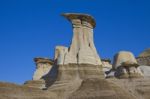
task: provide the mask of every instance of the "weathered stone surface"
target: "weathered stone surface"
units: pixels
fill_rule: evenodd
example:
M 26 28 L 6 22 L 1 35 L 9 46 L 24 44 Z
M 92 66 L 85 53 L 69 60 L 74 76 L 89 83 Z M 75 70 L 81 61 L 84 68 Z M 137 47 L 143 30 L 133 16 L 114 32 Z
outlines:
M 147 57 L 138 57 L 136 58 L 139 65 L 145 65 L 150 66 L 150 56 L 145 56 Z
M 102 64 L 98 54 L 97 53 L 93 40 L 93 29 L 95 26 L 95 22 L 93 18 L 89 15 L 83 14 L 67 13 L 63 14 L 63 16 L 67 18 L 72 23 L 73 29 L 73 37 L 72 42 L 69 48 L 68 47 L 68 52 L 67 52 L 65 57 L 64 64 L 74 63 L 75 64 L 87 64 L 100 65 Z
M 149 68 L 142 66 L 138 67 L 137 61 L 135 60 L 134 55 L 130 52 L 125 52 L 127 51 L 119 52 L 114 59 L 113 70 L 109 60 L 103 60 L 101 61 L 98 55 L 93 42 L 93 28 L 95 27 L 95 23 L 94 19 L 90 16 L 85 14 L 77 14 L 71 13 L 63 15 L 66 17 L 72 22 L 73 26 L 73 33 L 74 31 L 72 42 L 69 48 L 62 46 L 56 46 L 55 51 L 54 61 L 49 59 L 43 58 L 35 58 L 36 66 L 37 68 L 31 81 L 27 81 L 24 85 L 19 85 L 7 83 L 0 83 L 0 99 L 150 99 L 150 80 L 149 76 L 150 72 Z M 113 77 L 116 74 L 117 77 L 128 78 L 130 79 L 117 79 Z M 106 74 L 106 78 L 112 78 L 110 79 L 105 79 L 102 71 L 102 67 Z M 145 78 L 132 79 L 134 78 L 141 77 L 143 72 L 144 76 L 145 74 Z
M 72 84 L 70 83 L 69 87 L 67 82 L 66 84 L 68 87 L 65 86 L 65 84 L 61 84 L 58 89 L 59 90 L 41 90 L 37 88 L 29 87 L 25 86 L 21 86 L 13 84 L 3 83 L 0 82 L 0 99 L 139 99 L 134 97 L 128 90 L 125 90 L 113 83 L 104 79 L 96 79 L 92 78 L 94 79 L 87 79 L 81 80 L 75 79 L 77 80 L 72 81 Z M 144 99 L 148 99 L 150 98 L 146 98 Z M 148 94 L 145 95 L 148 96 Z
M 150 66 L 150 48 L 149 48 L 145 50 L 136 58 L 139 65 L 143 65 Z
M 105 68 L 103 67 L 112 68 L 111 60 L 109 59 L 101 59 L 102 63 L 102 67 Z
M 141 53 L 140 53 L 139 57 L 145 57 L 150 56 L 150 48 L 149 48 L 145 50 Z
M 138 67 L 141 71 L 143 73 L 144 77 L 150 77 L 150 66 L 145 66 L 143 65 Z
M 34 60 L 36 64 L 36 71 L 35 71 L 33 76 L 33 80 L 39 80 L 44 76 L 49 73 L 53 65 L 54 64 L 52 60 L 45 58 L 35 58 Z
M 46 85 L 45 80 L 41 79 L 39 80 L 34 80 L 26 81 L 24 84 L 24 86 L 35 88 L 44 89 L 46 88 Z
M 133 96 L 131 96 L 133 95 L 128 93 L 130 92 L 125 91 L 125 90 L 118 86 L 113 83 L 106 81 L 108 80 L 98 79 L 85 79 L 85 81 L 84 79 L 78 89 L 69 96 L 69 99 L 137 99 Z
M 150 97 L 150 93 L 149 95 L 150 91 L 150 78 L 146 77 L 148 78 L 140 78 L 136 79 L 138 78 L 123 79 L 106 79 L 109 81 L 117 85 L 122 88 L 122 89 L 128 91 L 126 92 L 130 92 L 131 95 L 135 97 L 135 99 L 149 99 Z M 127 97 L 126 99 L 128 99 Z
M 105 74 L 105 78 L 107 76 L 107 72 L 108 72 L 112 69 L 112 65 L 110 60 L 108 59 L 104 59 L 100 60 L 102 61 L 102 69 Z
M 116 69 L 121 66 L 123 65 L 121 64 L 127 64 L 129 66 L 133 65 L 131 64 L 136 65 L 137 64 L 138 65 L 136 60 L 134 56 L 131 52 L 125 51 L 121 51 L 119 52 L 114 56 L 113 67 L 115 69 Z
M 91 78 L 104 79 L 104 74 L 102 70 L 102 64 L 100 59 L 95 48 L 93 40 L 93 30 L 94 24 L 90 22 L 94 22 L 93 18 L 91 16 L 82 14 L 76 14 L 72 13 L 74 14 L 64 14 L 64 16 L 68 18 L 72 23 L 73 27 L 73 37 L 72 42 L 69 48 L 68 48 L 61 46 L 57 46 L 55 50 L 55 60 L 57 64 L 54 66 L 58 67 L 58 72 L 56 81 L 47 89 L 51 91 L 56 91 L 60 92 L 60 90 L 69 90 L 67 93 L 69 93 L 71 92 L 77 88 L 77 87 L 72 86 L 72 84 L 77 86 L 79 86 L 74 83 L 75 81 L 78 85 L 82 80 Z M 90 21 L 88 20 L 89 18 L 90 20 Z M 71 89 L 73 90 L 71 91 L 70 90 Z M 68 89 L 66 88 L 71 88 Z
M 142 77 L 143 75 L 141 71 L 139 71 L 141 70 L 137 68 L 138 66 L 137 62 L 134 56 L 131 52 L 125 51 L 121 51 L 115 55 L 114 58 L 113 68 L 116 69 L 115 76 L 121 78 L 125 78 L 136 77 L 136 78 L 138 77 Z
M 55 51 L 55 55 L 54 60 L 57 61 L 57 64 L 62 65 L 63 65 L 65 61 L 65 57 L 68 51 L 68 48 L 63 46 L 56 46 Z

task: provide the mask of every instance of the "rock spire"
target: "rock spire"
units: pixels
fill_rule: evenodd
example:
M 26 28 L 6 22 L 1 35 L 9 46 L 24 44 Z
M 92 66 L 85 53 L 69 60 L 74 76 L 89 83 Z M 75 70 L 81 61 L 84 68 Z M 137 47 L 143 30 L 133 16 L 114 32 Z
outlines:
M 69 48 L 64 47 L 58 48 L 57 46 L 57 49 L 59 49 L 60 55 L 57 55 L 59 60 L 57 64 L 61 64 L 59 65 L 66 64 L 85 64 L 100 65 L 102 64 L 98 54 L 97 53 L 94 43 L 93 38 L 93 28 L 94 28 L 96 23 L 95 22 L 93 18 L 89 15 L 85 14 L 69 13 L 64 13 L 66 14 L 61 14 L 65 17 L 72 23 L 73 31 L 73 36 L 71 44 Z M 63 55 L 65 56 L 62 56 Z

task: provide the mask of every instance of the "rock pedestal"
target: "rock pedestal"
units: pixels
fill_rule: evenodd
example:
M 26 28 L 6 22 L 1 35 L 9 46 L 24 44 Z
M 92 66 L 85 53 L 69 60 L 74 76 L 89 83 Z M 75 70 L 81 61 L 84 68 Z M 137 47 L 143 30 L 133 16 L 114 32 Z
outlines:
M 93 40 L 93 28 L 95 27 L 95 23 L 94 19 L 90 16 L 85 14 L 66 13 L 62 15 L 67 18 L 72 24 L 73 30 L 73 35 L 72 42 L 65 56 L 64 64 L 74 63 L 77 64 L 86 64 L 101 65 L 101 61 L 98 54 L 97 53 Z
M 72 41 L 70 47 L 57 46 L 55 49 L 55 59 L 56 65 L 58 68 L 58 73 L 57 78 L 53 85 L 49 87 L 49 90 L 52 91 L 57 91 L 58 93 L 61 91 L 63 92 L 63 96 L 66 94 L 68 94 L 76 90 L 80 85 L 83 79 L 103 79 L 104 77 L 104 75 L 102 69 L 102 63 L 100 58 L 98 54 L 97 53 L 93 40 L 93 29 L 95 26 L 95 22 L 93 18 L 91 16 L 84 14 L 67 13 L 62 15 L 67 18 L 72 24 L 73 30 L 73 36 Z
M 78 77 L 82 79 L 86 78 L 95 77 L 101 77 L 102 73 L 102 65 L 101 60 L 98 55 L 94 44 L 93 37 L 93 29 L 95 26 L 95 22 L 93 18 L 89 15 L 84 14 L 66 13 L 62 15 L 67 18 L 72 24 L 73 28 L 73 35 L 72 42 L 69 48 L 62 46 L 57 46 L 55 50 L 55 61 L 57 61 L 57 64 L 55 64 L 59 67 L 58 70 L 58 79 L 65 79 L 69 80 L 74 79 Z
M 121 78 L 134 78 L 141 77 L 143 76 L 141 71 L 139 70 L 141 69 L 136 68 L 140 65 L 138 65 L 136 60 L 134 56 L 131 52 L 125 51 L 121 51 L 115 55 L 114 58 L 113 68 L 116 70 L 115 75 L 116 77 Z
M 34 72 L 33 79 L 29 81 L 26 81 L 24 84 L 25 86 L 37 88 L 43 89 L 47 87 L 47 86 L 51 84 L 52 80 L 51 76 L 50 78 L 50 73 L 51 69 L 54 64 L 53 60 L 51 60 L 47 58 L 34 58 L 34 60 L 36 64 L 36 71 Z
M 36 71 L 35 71 L 33 76 L 33 80 L 39 80 L 43 78 L 41 77 L 43 77 L 50 72 L 51 69 L 53 65 L 54 64 L 52 60 L 45 58 L 35 58 L 34 60 L 36 64 Z

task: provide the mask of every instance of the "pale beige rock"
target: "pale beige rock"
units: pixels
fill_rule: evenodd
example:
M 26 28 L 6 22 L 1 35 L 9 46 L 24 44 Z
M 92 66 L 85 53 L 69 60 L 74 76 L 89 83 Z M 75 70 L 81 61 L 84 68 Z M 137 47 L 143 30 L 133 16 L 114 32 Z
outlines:
M 146 57 L 150 56 L 150 48 L 149 48 L 145 50 L 141 53 L 140 53 L 139 57 Z
M 149 48 L 145 50 L 141 53 L 140 54 L 137 58 L 137 60 L 138 64 L 143 65 L 150 66 L 150 48 Z
M 49 91 L 56 92 L 64 99 L 70 95 L 67 94 L 70 94 L 78 89 L 81 84 L 83 80 L 88 79 L 104 79 L 104 75 L 102 69 L 102 64 L 100 59 L 97 53 L 96 49 L 94 45 L 93 38 L 93 27 L 95 27 L 95 23 L 92 17 L 88 15 L 82 14 L 64 14 L 64 16 L 68 18 L 71 22 L 73 26 L 73 37 L 72 42 L 69 48 L 68 49 L 64 47 L 56 47 L 55 56 L 55 60 L 57 60 L 56 68 L 57 66 L 58 68 L 58 73 L 56 81 L 48 88 Z
M 57 62 L 57 64 L 62 65 L 63 65 L 65 61 L 65 57 L 68 51 L 68 48 L 63 46 L 56 46 L 55 51 L 55 55 L 54 60 L 58 61 Z
M 47 87 L 46 86 L 45 80 L 41 79 L 39 80 L 34 80 L 26 81 L 24 84 L 24 86 L 35 88 L 43 89 Z
M 101 59 L 102 62 L 102 69 L 104 73 L 105 78 L 107 78 L 108 76 L 110 77 L 110 76 L 112 76 L 112 74 L 114 74 L 114 73 L 112 73 L 111 69 L 112 70 L 112 64 L 111 64 L 111 60 L 110 59 Z M 113 75 L 113 76 L 115 76 Z
M 35 71 L 33 76 L 33 80 L 39 80 L 44 76 L 49 73 L 53 65 L 53 61 L 49 59 L 45 58 L 35 58 L 34 60 L 36 64 L 36 71 Z
M 125 51 L 121 51 L 115 55 L 114 58 L 113 68 L 116 70 L 115 75 L 117 77 L 122 78 L 126 78 L 133 77 L 131 78 L 135 77 L 134 78 L 138 77 L 142 77 L 143 75 L 141 71 L 137 68 L 138 66 L 138 64 L 134 56 L 131 52 Z
M 122 66 L 122 64 L 126 62 L 131 62 L 128 64 L 137 64 L 137 62 L 134 56 L 131 52 L 125 51 L 121 51 L 114 56 L 113 67 L 114 68 L 116 69 L 117 68 L 120 66 Z
M 65 13 L 67 14 L 63 14 L 67 19 L 71 21 L 73 28 L 73 37 L 72 42 L 68 50 L 68 53 L 66 53 L 64 64 L 74 63 L 77 64 L 87 64 L 100 65 L 102 64 L 98 54 L 97 53 L 93 40 L 93 29 L 95 26 L 95 22 L 93 18 L 91 16 L 83 14 Z
M 102 60 L 102 64 L 103 68 L 112 68 L 112 65 L 110 60 L 108 59 L 102 59 L 101 62 Z

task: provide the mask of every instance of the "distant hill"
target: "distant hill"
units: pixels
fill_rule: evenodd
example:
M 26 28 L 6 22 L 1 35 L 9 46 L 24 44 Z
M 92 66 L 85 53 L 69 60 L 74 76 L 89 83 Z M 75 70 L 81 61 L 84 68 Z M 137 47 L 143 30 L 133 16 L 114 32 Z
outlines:
M 141 57 L 145 57 L 150 56 L 150 48 L 149 48 L 145 50 L 138 56 Z

